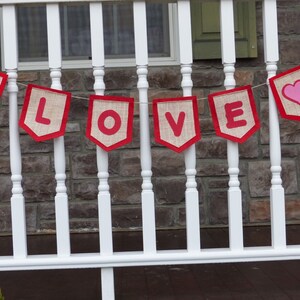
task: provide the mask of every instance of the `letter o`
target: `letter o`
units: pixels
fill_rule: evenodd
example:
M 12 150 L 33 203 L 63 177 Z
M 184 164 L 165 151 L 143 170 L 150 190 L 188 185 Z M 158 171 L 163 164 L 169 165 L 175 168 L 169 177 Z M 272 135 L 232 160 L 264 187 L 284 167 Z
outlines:
M 121 126 L 121 118 L 119 114 L 116 111 L 112 110 L 109 110 L 105 111 L 101 114 L 100 115 L 98 119 L 98 127 L 100 131 L 107 135 L 112 135 L 119 131 L 119 130 Z M 109 117 L 113 118 L 115 123 L 114 124 L 111 128 L 106 127 L 105 124 L 105 120 Z

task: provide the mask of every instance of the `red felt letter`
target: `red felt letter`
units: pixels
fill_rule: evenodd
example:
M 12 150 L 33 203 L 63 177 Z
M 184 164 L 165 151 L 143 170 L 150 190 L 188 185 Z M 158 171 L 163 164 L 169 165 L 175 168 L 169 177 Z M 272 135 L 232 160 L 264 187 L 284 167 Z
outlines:
M 44 125 L 49 125 L 51 122 L 49 118 L 43 117 L 43 115 L 46 103 L 46 98 L 42 97 L 39 102 L 39 103 L 38 107 L 35 121 L 39 123 L 46 124 Z
M 105 111 L 99 116 L 98 121 L 98 127 L 100 131 L 107 135 L 112 135 L 116 133 L 120 129 L 121 125 L 121 118 L 119 114 L 116 111 L 112 110 L 108 110 L 106 111 Z M 115 123 L 114 124 L 111 128 L 108 128 L 105 124 L 105 120 L 109 117 L 113 118 Z
M 247 125 L 247 121 L 245 120 L 235 120 L 235 118 L 244 114 L 244 110 L 242 109 L 241 108 L 243 104 L 242 101 L 235 101 L 237 102 L 229 103 L 225 104 L 225 109 L 227 121 L 227 123 L 226 125 L 228 129 L 245 126 Z
M 173 131 L 175 136 L 178 137 L 180 136 L 182 131 L 185 118 L 185 114 L 184 112 L 180 112 L 178 118 L 177 123 L 175 122 L 173 117 L 171 113 L 170 112 L 166 112 L 165 115 L 166 118 L 169 123 L 171 128 Z

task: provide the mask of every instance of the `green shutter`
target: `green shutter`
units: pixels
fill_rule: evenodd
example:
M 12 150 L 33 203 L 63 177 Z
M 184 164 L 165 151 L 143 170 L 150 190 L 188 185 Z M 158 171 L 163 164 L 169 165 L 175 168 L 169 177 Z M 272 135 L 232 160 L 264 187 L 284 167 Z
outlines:
M 192 26 L 193 48 L 193 53 L 194 59 L 210 59 L 221 58 L 220 27 L 220 6 L 219 2 L 201 2 L 196 0 L 192 0 L 191 5 Z M 238 58 L 257 57 L 256 23 L 256 14 L 255 1 L 249 1 L 245 2 L 234 3 L 234 14 L 236 49 L 236 54 Z

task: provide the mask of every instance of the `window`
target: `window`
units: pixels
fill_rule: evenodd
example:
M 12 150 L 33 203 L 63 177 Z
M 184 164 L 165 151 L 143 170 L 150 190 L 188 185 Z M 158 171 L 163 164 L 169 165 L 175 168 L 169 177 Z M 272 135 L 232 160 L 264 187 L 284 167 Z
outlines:
M 79 4 L 66 4 L 60 5 L 61 34 L 63 62 L 64 66 L 72 68 L 85 67 L 91 67 L 91 60 L 89 5 L 84 3 Z M 126 3 L 103 3 L 103 10 L 105 56 L 108 65 L 124 65 L 129 64 L 134 65 L 134 38 L 133 9 L 132 4 Z M 18 6 L 17 11 L 19 56 L 20 64 L 20 69 L 24 68 L 28 69 L 43 68 L 47 68 L 47 39 L 46 6 Z M 175 6 L 173 4 L 149 3 L 146 8 L 147 10 L 147 27 L 148 37 L 149 63 L 168 64 L 176 62 L 176 41 L 174 29 L 176 27 L 174 14 L 176 14 Z
M 106 66 L 131 66 L 135 65 L 134 52 L 134 45 L 133 10 L 132 3 L 120 2 L 115 3 L 109 2 L 103 2 L 103 13 Z M 167 65 L 179 63 L 177 12 L 177 6 L 173 3 L 160 3 L 156 1 L 147 3 L 147 22 L 149 61 L 149 65 Z M 46 14 L 46 5 L 23 5 L 17 6 L 17 11 L 19 55 L 19 69 L 23 70 L 48 69 L 47 56 L 48 58 Z M 60 5 L 61 32 L 63 61 L 63 68 L 91 68 L 91 60 L 89 7 L 87 3 L 70 3 Z M 221 57 L 219 10 L 219 2 L 191 0 L 191 9 L 194 59 L 212 59 Z M 239 58 L 257 56 L 255 1 L 241 1 L 234 4 L 236 47 L 236 53 Z

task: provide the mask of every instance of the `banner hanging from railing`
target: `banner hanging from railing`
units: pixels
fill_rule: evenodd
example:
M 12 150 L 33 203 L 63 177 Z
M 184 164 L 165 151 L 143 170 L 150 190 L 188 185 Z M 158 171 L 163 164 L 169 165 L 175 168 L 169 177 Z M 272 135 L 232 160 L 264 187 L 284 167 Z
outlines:
M 24 103 L 20 118 L 19 124 L 35 141 L 43 141 L 59 137 L 64 135 L 70 106 L 71 97 L 71 93 L 63 91 L 52 89 L 30 84 L 27 88 L 25 96 Z
M 154 134 L 156 142 L 165 146 L 179 153 L 186 149 L 199 140 L 200 140 L 200 133 L 199 118 L 197 100 L 195 96 L 189 97 L 162 99 L 153 99 Z
M 134 99 L 130 98 L 111 96 L 104 96 L 92 95 L 90 98 L 88 113 L 88 117 L 86 135 L 90 140 L 106 151 L 110 151 L 131 142 L 132 138 L 133 117 L 134 105 Z
M 288 119 L 300 121 L 300 65 L 298 67 L 291 69 L 271 78 L 270 79 L 270 86 L 272 90 L 278 109 L 282 117 Z
M 71 93 L 35 85 L 28 84 L 19 122 L 20 127 L 24 129 L 35 141 L 44 141 L 64 135 L 71 101 Z M 106 151 L 110 151 L 130 142 L 132 138 L 133 121 L 134 99 L 125 97 L 90 95 L 86 136 L 92 141 Z M 201 139 L 197 100 L 195 96 L 186 97 L 159 99 L 153 100 L 153 112 L 155 141 L 177 152 L 181 152 Z M 243 143 L 260 128 L 260 124 L 253 95 L 252 89 L 258 87 L 245 86 L 229 90 L 219 92 L 208 95 L 209 104 L 215 129 L 217 135 L 235 142 Z M 300 120 L 300 65 L 273 77 L 269 79 L 272 92 L 282 117 L 294 120 Z M 0 97 L 8 79 L 8 74 L 0 73 Z M 143 103 L 139 105 L 149 105 Z M 74 96 L 74 98 L 83 98 Z

